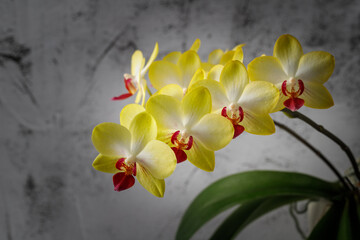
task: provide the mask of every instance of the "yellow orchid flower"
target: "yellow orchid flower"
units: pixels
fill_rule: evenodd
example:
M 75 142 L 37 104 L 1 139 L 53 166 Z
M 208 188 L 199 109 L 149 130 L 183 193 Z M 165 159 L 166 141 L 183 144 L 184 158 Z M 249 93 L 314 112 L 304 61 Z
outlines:
M 206 87 L 210 91 L 212 98 L 212 112 L 217 113 L 230 120 L 233 125 L 234 131 L 233 139 L 241 134 L 244 130 L 253 134 L 265 135 L 275 133 L 275 128 L 274 123 L 269 115 L 270 112 L 278 101 L 279 96 L 279 92 L 273 84 L 265 82 L 249 82 L 247 71 L 245 67 L 240 61 L 232 60 L 225 65 L 221 73 L 219 82 L 211 79 L 207 79 L 196 82 L 192 87 L 196 88 L 200 86 Z M 191 87 L 190 92 L 193 91 Z
M 125 126 L 114 123 L 101 123 L 94 128 L 92 135 L 92 141 L 99 154 L 93 162 L 93 167 L 97 170 L 113 174 L 114 191 L 121 191 L 129 188 L 133 186 L 135 181 L 134 176 L 138 179 L 139 183 L 147 190 L 154 195 L 158 197 L 163 197 L 165 189 L 165 183 L 163 179 L 171 175 L 175 168 L 176 164 L 176 157 L 170 147 L 166 144 L 156 139 L 157 133 L 157 127 L 154 119 L 148 112 L 141 112 L 138 114 L 133 114 L 122 119 Z
M 131 61 L 131 74 L 125 73 L 124 76 L 124 80 L 125 86 L 128 91 L 129 92 L 116 97 L 113 97 L 112 100 L 122 100 L 127 98 L 133 95 L 138 91 L 135 101 L 136 103 L 140 103 L 140 98 L 143 106 L 145 104 L 146 90 L 148 89 L 146 80 L 144 77 L 148 70 L 150 66 L 156 58 L 159 52 L 158 43 L 156 43 L 154 47 L 153 51 L 148 61 L 145 66 L 145 59 L 141 51 L 137 50 L 133 53 Z
M 321 51 L 315 51 L 304 54 L 301 46 L 298 40 L 292 36 L 287 34 L 279 37 L 275 44 L 273 52 L 273 56 L 264 56 L 256 58 L 248 65 L 249 76 L 251 81 L 266 81 L 275 84 L 280 91 L 280 95 L 279 102 L 272 111 L 275 112 L 280 110 L 285 107 L 295 112 L 304 105 L 313 108 L 324 109 L 333 106 L 333 100 L 329 92 L 323 85 L 329 78 L 334 70 L 335 62 L 334 57 L 329 53 Z
M 161 59 L 172 63 L 176 65 L 177 64 L 179 60 L 181 55 L 182 55 L 182 52 L 178 51 L 174 51 L 169 53 Z M 200 39 L 196 39 L 193 43 L 189 50 L 197 52 L 201 45 L 201 43 Z
M 146 105 L 146 111 L 150 113 L 156 120 L 158 128 L 158 134 L 157 138 L 171 145 L 179 163 L 187 159 L 196 166 L 206 171 L 213 171 L 215 164 L 215 159 L 214 152 L 226 146 L 231 141 L 233 134 L 233 127 L 229 121 L 217 114 L 211 114 L 211 96 L 209 91 L 203 87 L 198 87 L 187 93 L 181 101 L 171 96 L 165 95 L 154 95 L 150 97 Z

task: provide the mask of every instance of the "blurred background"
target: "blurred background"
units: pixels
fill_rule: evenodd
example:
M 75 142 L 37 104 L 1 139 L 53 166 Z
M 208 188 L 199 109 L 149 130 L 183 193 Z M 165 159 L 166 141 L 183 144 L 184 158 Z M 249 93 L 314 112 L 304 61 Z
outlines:
M 140 49 L 148 59 L 156 40 L 160 48 L 158 60 L 170 51 L 185 51 L 197 37 L 203 42 L 198 53 L 205 62 L 209 52 L 216 48 L 229 49 L 240 43 L 244 43 L 245 65 L 262 54 L 272 55 L 272 48 L 277 38 L 284 33 L 292 34 L 300 41 L 305 53 L 319 49 L 335 55 L 336 65 L 333 75 L 325 85 L 334 98 L 335 106 L 327 110 L 314 110 L 303 107 L 301 111 L 337 135 L 349 145 L 356 157 L 360 156 L 360 110 L 359 106 L 360 82 L 360 1 L 351 0 L 283 1 L 236 1 L 174 0 L 142 1 L 78 0 L 74 1 L 1 0 L 0 10 L 0 239 L 14 240 L 19 239 L 161 239 L 173 239 L 182 214 L 197 194 L 211 183 L 230 174 L 253 169 L 274 169 L 309 173 L 328 180 L 337 180 L 331 171 L 308 149 L 280 129 L 273 135 L 264 137 L 244 133 L 224 149 L 216 153 L 216 167 L 213 173 L 203 172 L 187 162 L 178 165 L 174 174 L 166 180 L 166 191 L 164 199 L 158 199 L 150 194 L 137 183 L 129 190 L 120 193 L 113 191 L 112 175 L 95 171 L 91 165 L 97 154 L 91 142 L 92 128 L 102 122 L 118 122 L 120 109 L 135 99 L 112 102 L 111 98 L 126 92 L 123 83 L 123 74 L 130 71 L 130 58 L 135 49 Z M 300 239 L 287 208 L 282 208 L 251 224 L 237 239 Z M 317 147 L 343 172 L 351 165 L 339 147 L 300 121 L 288 119 L 280 113 L 274 113 L 274 118 L 289 125 Z M 226 214 L 222 214 L 199 231 L 193 239 L 207 239 Z M 308 230 L 306 216 L 299 219 L 304 231 Z

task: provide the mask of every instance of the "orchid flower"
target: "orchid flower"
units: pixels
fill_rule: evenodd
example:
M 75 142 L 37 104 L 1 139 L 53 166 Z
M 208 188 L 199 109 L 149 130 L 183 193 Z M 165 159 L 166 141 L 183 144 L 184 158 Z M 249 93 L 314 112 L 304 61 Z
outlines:
M 125 86 L 128 91 L 129 92 L 116 97 L 113 97 L 112 100 L 122 100 L 127 98 L 133 95 L 138 91 L 135 101 L 137 103 L 139 103 L 141 98 L 141 100 L 143 107 L 145 103 L 146 91 L 148 89 L 146 80 L 144 77 L 148 70 L 150 66 L 156 58 L 159 50 L 157 42 L 154 47 L 153 51 L 148 61 L 145 66 L 145 59 L 141 51 L 137 50 L 133 53 L 131 61 L 131 74 L 125 73 L 124 76 L 124 80 Z
M 206 171 L 213 171 L 215 164 L 215 157 L 214 152 L 226 146 L 231 141 L 233 134 L 233 128 L 231 123 L 219 115 L 211 113 L 211 96 L 209 91 L 203 87 L 198 87 L 187 93 L 181 101 L 171 96 L 165 95 L 154 95 L 150 97 L 146 105 L 146 111 L 150 113 L 156 120 L 158 128 L 158 134 L 157 138 L 171 145 L 179 163 L 187 159 L 196 166 Z
M 129 188 L 133 186 L 135 181 L 134 175 L 144 188 L 157 197 L 163 197 L 165 189 L 165 183 L 163 179 L 171 175 L 175 168 L 176 164 L 176 157 L 174 153 L 168 145 L 160 141 L 155 139 L 157 135 L 157 127 L 154 119 L 148 112 L 141 112 L 138 114 L 134 114 L 121 119 L 123 125 L 115 123 L 101 123 L 94 128 L 92 135 L 92 141 L 99 154 L 93 162 L 93 167 L 97 170 L 113 174 L 113 182 L 115 191 L 121 191 Z
M 276 104 L 280 94 L 274 85 L 266 82 L 249 82 L 248 75 L 245 66 L 239 61 L 234 60 L 227 63 L 224 67 L 221 73 L 219 82 L 211 79 L 207 79 L 196 82 L 192 87 L 196 88 L 200 86 L 206 87 L 210 91 L 212 98 L 212 112 L 220 114 L 232 123 L 234 130 L 233 138 L 235 138 L 241 134 L 244 130 L 253 134 L 265 135 L 275 133 L 275 128 L 274 123 L 269 115 L 270 112 Z M 190 92 L 193 91 L 191 87 Z
M 248 65 L 249 76 L 251 81 L 266 81 L 275 84 L 280 91 L 280 95 L 279 102 L 272 111 L 275 112 L 280 110 L 285 107 L 292 111 L 296 111 L 304 105 L 313 108 L 324 109 L 333 106 L 333 100 L 329 92 L 323 85 L 329 78 L 334 70 L 335 62 L 334 57 L 329 53 L 321 51 L 315 51 L 304 54 L 301 46 L 298 40 L 294 37 L 290 35 L 282 35 L 277 40 L 274 47 L 273 56 L 264 56 L 256 58 Z

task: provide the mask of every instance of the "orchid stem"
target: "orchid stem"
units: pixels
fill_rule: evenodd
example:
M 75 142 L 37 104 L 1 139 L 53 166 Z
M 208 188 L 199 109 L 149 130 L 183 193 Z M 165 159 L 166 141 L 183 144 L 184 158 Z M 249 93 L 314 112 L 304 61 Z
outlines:
M 150 89 L 148 88 L 150 87 L 146 87 L 147 91 L 150 97 L 151 95 L 152 97 L 152 93 Z
M 356 160 L 351 150 L 345 143 L 332 133 L 327 130 L 323 126 L 319 125 L 309 118 L 299 112 L 293 112 L 285 108 L 281 111 L 285 113 L 285 115 L 286 115 L 291 118 L 297 118 L 305 122 L 311 126 L 315 129 L 329 138 L 339 145 L 344 152 L 345 152 L 349 159 L 351 163 L 354 170 L 354 172 L 358 180 L 360 181 L 360 174 L 358 166 L 356 162 Z
M 301 142 L 316 154 L 334 173 L 338 178 L 342 184 L 346 187 L 350 189 L 341 175 L 328 159 L 317 149 L 314 147 L 308 142 L 298 134 L 288 127 L 283 124 L 278 122 L 274 120 L 275 125 L 281 128 L 286 131 L 291 135 Z

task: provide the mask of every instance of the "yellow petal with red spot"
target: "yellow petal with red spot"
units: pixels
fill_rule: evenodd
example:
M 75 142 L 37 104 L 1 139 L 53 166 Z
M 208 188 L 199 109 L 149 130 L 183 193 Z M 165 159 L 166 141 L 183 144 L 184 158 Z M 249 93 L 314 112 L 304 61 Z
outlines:
M 112 173 L 113 174 L 119 172 L 119 170 L 115 167 L 116 163 L 119 159 L 118 157 L 113 157 L 105 156 L 101 154 L 99 154 L 94 161 L 92 165 L 96 170 L 108 173 Z
M 159 130 L 170 129 L 175 129 L 177 130 L 182 128 L 183 124 L 181 120 L 182 115 L 181 104 L 176 98 L 170 96 L 164 95 L 155 95 L 150 97 L 146 105 L 146 111 L 150 113 L 155 119 Z
M 220 60 L 222 56 L 224 53 L 224 51 L 220 49 L 216 49 L 214 50 L 209 54 L 208 58 L 208 62 L 215 65 L 220 63 Z
M 198 87 L 187 93 L 184 97 L 181 103 L 181 107 L 183 115 L 183 122 L 185 126 L 185 127 L 190 128 L 195 124 L 206 114 L 211 112 L 212 105 L 211 102 L 211 96 L 209 90 L 203 87 Z
M 321 83 L 321 84 L 326 82 L 333 72 L 335 65 L 335 61 L 334 56 L 326 52 L 320 51 L 314 51 L 303 55 L 300 59 L 299 67 L 296 74 L 296 79 L 300 79 L 304 81 L 310 81 L 316 83 Z
M 312 82 L 306 82 L 308 81 L 304 82 L 305 88 L 304 93 L 298 97 L 304 99 L 305 103 L 303 104 L 308 107 L 319 109 L 326 109 L 334 105 L 334 103 L 331 95 L 327 89 L 321 84 Z
M 275 131 L 275 126 L 273 121 L 269 115 L 270 114 L 258 115 L 253 113 L 249 111 L 248 112 L 244 111 L 244 118 L 242 122 L 239 124 L 244 127 L 246 132 L 248 132 L 252 134 L 261 135 L 269 135 L 274 133 Z
M 233 102 L 237 102 L 239 99 L 245 87 L 249 82 L 247 71 L 244 65 L 239 61 L 231 61 L 225 65 L 222 72 L 221 73 L 220 77 L 220 81 L 225 88 L 226 91 L 228 96 L 229 100 Z
M 291 77 L 295 77 L 295 74 L 298 68 L 300 58 L 303 54 L 303 51 L 301 46 L 298 40 L 294 37 L 288 34 L 287 34 L 280 36 L 277 40 L 274 47 L 273 56 L 279 59 L 282 65 L 284 70 L 290 78 Z
M 178 67 L 174 64 L 170 62 L 163 60 L 161 61 L 156 61 L 151 64 L 149 71 L 149 79 L 153 87 L 158 90 L 165 86 L 169 84 L 177 84 L 181 86 L 183 85 L 183 83 L 181 77 L 181 73 Z
M 178 84 L 184 88 L 187 88 L 192 78 L 196 71 L 200 68 L 201 64 L 201 63 L 200 59 L 198 55 L 195 51 L 191 50 L 187 51 L 181 55 L 178 62 L 178 66 L 182 74 L 182 84 Z
M 183 88 L 176 84 L 169 84 L 162 88 L 153 95 L 164 95 L 171 96 L 175 98 L 180 101 L 182 100 L 183 96 Z
M 215 164 L 215 156 L 214 151 L 211 151 L 207 149 L 195 138 L 192 146 L 190 150 L 186 151 L 187 157 L 190 162 L 197 167 L 205 171 L 206 171 L 210 172 L 214 170 Z
M 106 156 L 119 157 L 124 157 L 128 156 L 130 152 L 130 148 L 131 136 L 129 130 L 119 124 L 115 123 L 101 123 L 94 128 L 92 135 L 92 141 L 94 145 L 98 152 Z
M 135 117 L 138 114 L 145 111 L 145 108 L 142 106 L 138 104 L 129 104 L 125 106 L 120 113 L 120 124 L 125 127 L 129 129 L 132 121 Z
M 165 143 L 158 140 L 151 140 L 145 147 L 136 157 L 136 162 L 141 164 L 144 167 L 155 177 L 159 179 L 163 179 L 168 177 L 172 174 L 175 169 L 177 163 L 175 154 L 171 148 Z
M 256 58 L 248 64 L 248 69 L 249 77 L 251 81 L 266 81 L 274 84 L 281 83 L 289 78 L 283 70 L 280 61 L 276 58 L 272 56 L 262 56 Z
M 133 54 L 132 56 L 131 63 L 131 74 L 134 76 L 140 73 L 142 68 L 144 67 L 145 61 L 145 60 L 141 51 L 140 50 L 136 50 Z
M 219 64 L 214 66 L 210 69 L 210 70 L 207 76 L 207 79 L 211 79 L 213 80 L 220 81 L 220 76 L 224 66 Z
M 228 144 L 229 144 L 233 137 L 234 133 L 234 129 L 232 123 L 227 119 L 217 114 L 207 114 L 193 127 L 191 129 L 191 134 L 199 141 L 208 149 L 214 151 L 219 150 L 223 148 Z
M 270 113 L 277 103 L 279 99 L 279 95 L 280 93 L 278 89 L 272 84 L 267 82 L 261 81 L 257 81 L 253 82 L 250 82 L 245 88 L 242 94 L 238 103 L 242 107 L 244 111 L 247 109 L 254 113 L 259 114 L 265 114 Z
M 165 181 L 162 179 L 158 179 L 152 176 L 150 172 L 140 164 L 136 163 L 136 177 L 141 185 L 148 191 L 152 194 L 157 197 L 162 197 L 164 196 L 165 188 Z
M 181 55 L 181 52 L 177 51 L 173 51 L 175 52 L 171 52 L 164 57 L 163 56 L 163 60 L 170 62 L 176 65 L 177 64 L 179 59 Z
M 131 151 L 132 155 L 136 155 L 144 149 L 144 148 L 150 141 L 155 139 L 157 135 L 157 126 L 155 120 L 149 113 L 145 112 L 140 112 L 142 113 L 137 114 L 131 123 L 129 128 L 131 135 Z

